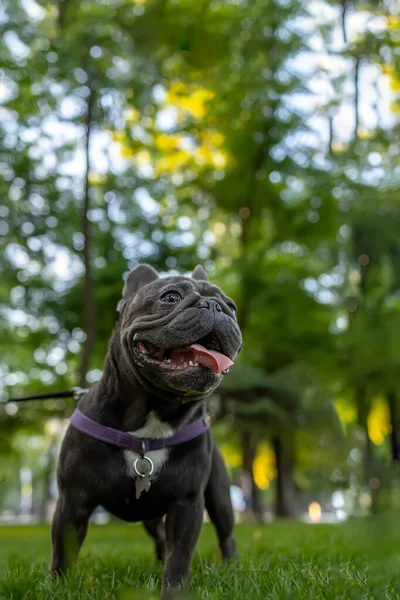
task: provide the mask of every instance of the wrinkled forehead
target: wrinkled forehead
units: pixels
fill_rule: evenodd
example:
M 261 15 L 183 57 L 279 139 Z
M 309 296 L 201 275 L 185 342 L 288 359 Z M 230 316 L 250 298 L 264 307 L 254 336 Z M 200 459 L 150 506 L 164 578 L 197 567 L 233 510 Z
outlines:
M 165 292 L 171 290 L 180 292 L 184 295 L 192 292 L 196 292 L 206 296 L 224 295 L 220 288 L 207 281 L 198 280 L 194 280 L 188 277 L 180 276 L 170 277 L 162 278 L 150 284 L 142 290 L 146 291 L 146 295 L 152 295 Z

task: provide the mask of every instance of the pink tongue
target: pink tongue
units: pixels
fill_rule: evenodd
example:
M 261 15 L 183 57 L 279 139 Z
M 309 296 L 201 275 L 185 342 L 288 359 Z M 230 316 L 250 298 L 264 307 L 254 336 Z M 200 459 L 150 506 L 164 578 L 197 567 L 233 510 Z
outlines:
M 220 373 L 225 370 L 229 368 L 234 363 L 228 357 L 219 352 L 212 350 L 208 350 L 203 346 L 199 344 L 193 344 L 189 347 L 193 350 L 193 356 L 192 360 L 206 367 L 215 372 Z

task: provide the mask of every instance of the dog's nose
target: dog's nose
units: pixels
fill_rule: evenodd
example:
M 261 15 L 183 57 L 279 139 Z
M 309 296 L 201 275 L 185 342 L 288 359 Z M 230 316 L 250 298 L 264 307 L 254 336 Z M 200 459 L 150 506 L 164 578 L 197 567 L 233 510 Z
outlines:
M 201 298 L 197 303 L 196 307 L 200 308 L 213 309 L 221 313 L 222 309 L 218 302 L 214 300 L 210 300 L 203 298 Z
M 202 298 L 197 302 L 196 306 L 199 308 L 203 308 L 208 309 L 210 308 L 210 303 L 207 299 L 203 298 Z
M 216 311 L 221 312 L 222 310 L 221 306 L 220 305 L 217 301 L 211 300 L 210 303 Z

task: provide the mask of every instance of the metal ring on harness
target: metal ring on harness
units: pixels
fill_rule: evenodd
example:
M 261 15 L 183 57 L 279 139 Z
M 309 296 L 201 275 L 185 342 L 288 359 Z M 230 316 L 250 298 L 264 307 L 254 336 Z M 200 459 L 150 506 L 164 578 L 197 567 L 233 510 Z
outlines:
M 134 463 L 134 469 L 136 474 L 140 477 L 145 477 L 146 475 L 151 476 L 154 471 L 154 463 L 149 457 L 145 456 L 142 458 L 136 458 L 135 462 Z M 149 473 L 144 473 L 144 474 L 139 471 L 137 467 L 137 464 L 139 460 L 147 460 L 150 466 L 150 470 Z

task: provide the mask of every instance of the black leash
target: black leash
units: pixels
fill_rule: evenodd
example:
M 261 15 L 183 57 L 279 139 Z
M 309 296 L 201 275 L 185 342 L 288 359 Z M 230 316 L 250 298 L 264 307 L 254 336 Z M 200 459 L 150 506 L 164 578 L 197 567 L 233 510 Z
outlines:
M 51 392 L 30 396 L 19 398 L 11 399 L 7 402 L 23 402 L 33 400 L 60 399 L 63 398 L 72 398 L 77 401 L 86 393 L 90 390 L 84 389 L 79 387 L 75 387 L 70 390 L 65 391 L 61 392 Z

